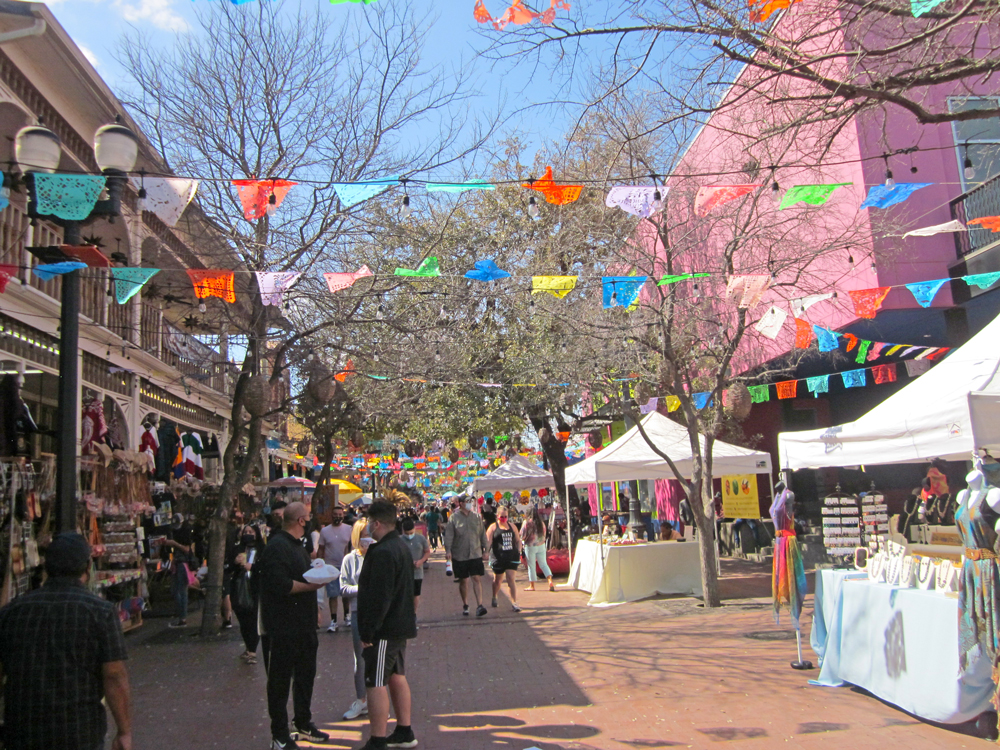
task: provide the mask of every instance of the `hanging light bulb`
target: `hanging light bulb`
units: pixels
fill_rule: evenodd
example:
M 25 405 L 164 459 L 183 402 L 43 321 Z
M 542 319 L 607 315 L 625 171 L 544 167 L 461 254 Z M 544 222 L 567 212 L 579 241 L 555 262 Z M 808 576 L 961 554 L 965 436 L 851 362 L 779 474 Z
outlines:
M 199 303 L 198 308 L 199 312 L 204 313 L 207 311 L 206 303 L 203 302 Z
M 410 218 L 412 214 L 412 210 L 410 206 L 410 198 L 408 195 L 404 195 L 401 203 L 400 214 L 401 218 L 405 220 Z
M 441 357 L 441 355 L 440 350 L 436 350 L 435 353 L 434 357 L 435 361 L 440 361 Z
M 618 302 L 617 297 L 617 292 L 615 291 L 614 290 L 611 296 L 610 301 L 611 306 L 615 306 Z
M 693 297 L 698 298 L 700 295 L 700 287 L 698 282 L 694 282 L 692 287 Z
M 567 345 L 565 341 L 563 341 L 561 346 L 561 350 L 564 355 L 567 354 Z
M 534 312 L 535 306 L 535 301 L 532 297 L 529 302 L 529 309 Z
M 315 358 L 314 352 L 310 351 L 307 356 L 307 361 L 313 361 Z
M 380 321 L 383 319 L 384 309 L 384 305 L 380 303 L 377 308 L 375 318 Z
M 527 209 L 529 216 L 533 219 L 537 219 L 539 215 L 539 209 L 538 205 L 534 196 L 530 196 L 528 203 L 528 209 Z
M 891 189 L 895 187 L 896 183 L 894 179 L 892 170 L 889 168 L 888 159 L 888 154 L 882 156 L 885 163 L 885 188 Z
M 277 200 L 276 195 L 273 191 L 268 198 L 268 204 L 266 208 L 266 212 L 268 216 L 273 216 L 277 209 Z
M 141 182 L 139 191 L 138 192 L 138 202 L 137 207 L 140 214 L 146 209 L 147 192 L 144 186 L 144 171 L 140 171 L 140 178 Z
M 855 264 L 855 262 L 853 256 L 849 250 L 849 252 L 848 261 L 850 266 L 853 268 Z
M 968 152 L 968 144 L 965 147 L 965 156 L 963 164 L 963 173 L 966 180 L 971 180 L 975 178 L 975 168 Z
M 379 355 L 377 350 L 376 349 L 373 353 L 373 361 L 375 362 L 379 362 Z
M 658 187 L 654 191 L 653 197 L 652 210 L 653 213 L 660 211 L 663 207 L 663 203 L 662 194 Z
M 776 203 L 780 203 L 781 198 L 780 189 L 779 183 L 773 178 L 771 185 L 770 192 L 772 201 Z

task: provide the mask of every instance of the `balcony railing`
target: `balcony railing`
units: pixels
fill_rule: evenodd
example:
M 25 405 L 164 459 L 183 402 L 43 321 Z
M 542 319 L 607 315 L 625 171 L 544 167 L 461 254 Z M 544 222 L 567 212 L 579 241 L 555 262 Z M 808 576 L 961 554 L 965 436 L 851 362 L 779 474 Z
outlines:
M 959 196 L 950 203 L 952 217 L 967 225 L 971 219 L 1000 215 L 1000 173 L 987 180 L 975 188 Z M 971 254 L 1000 243 L 1000 235 L 990 230 L 973 225 L 968 232 L 955 232 L 955 238 L 958 257 L 963 258 Z

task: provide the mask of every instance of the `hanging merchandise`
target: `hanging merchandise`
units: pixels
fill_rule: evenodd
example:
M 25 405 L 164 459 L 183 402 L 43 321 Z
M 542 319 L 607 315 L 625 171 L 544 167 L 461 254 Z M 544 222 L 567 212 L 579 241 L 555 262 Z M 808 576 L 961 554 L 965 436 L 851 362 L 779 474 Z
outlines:
M 1000 216 L 990 216 L 986 217 L 982 217 L 969 220 L 968 225 L 979 225 L 986 229 L 988 229 L 995 233 L 1000 232 Z
M 762 185 L 756 184 L 704 186 L 698 189 L 694 203 L 694 209 L 697 216 L 705 216 L 715 208 L 759 189 Z
M 106 268 L 110 266 L 110 261 L 96 246 L 90 245 L 73 246 L 69 245 L 61 245 L 59 248 L 62 253 L 72 259 L 86 264 L 89 267 L 102 268 Z
M 891 364 L 879 365 L 872 368 L 872 373 L 876 384 L 895 382 L 897 378 L 896 363 Z
M 775 340 L 789 315 L 782 309 L 772 305 L 769 309 L 755 325 L 755 329 L 760 333 L 770 339 Z
M 620 276 L 618 277 L 602 277 L 603 299 L 604 310 L 615 307 L 629 307 L 636 302 L 643 286 L 649 278 L 645 276 Z
M 347 209 L 372 198 L 392 187 L 400 184 L 399 178 L 393 177 L 364 181 L 345 183 L 334 183 L 332 186 L 340 201 L 343 209 Z
M 854 183 L 837 183 L 835 184 L 796 185 L 786 191 L 779 206 L 780 211 L 800 203 L 806 203 L 812 205 L 825 205 L 834 191 L 839 187 L 852 185 Z
M 834 294 L 832 291 L 828 293 L 809 295 L 804 297 L 789 299 L 789 305 L 794 317 L 801 318 L 810 307 L 820 302 L 833 298 Z
M 102 176 L 32 173 L 37 201 L 37 213 L 43 216 L 51 215 L 68 221 L 84 221 L 89 217 L 106 185 L 106 178 Z
M 934 298 L 943 285 L 949 281 L 949 279 L 940 279 L 938 280 L 906 284 L 906 288 L 912 292 L 916 300 L 921 307 L 925 308 L 929 308 Z
M 244 213 L 245 218 L 250 221 L 261 219 L 266 215 L 273 214 L 291 188 L 298 183 L 282 179 L 252 180 L 233 180 L 232 184 L 237 188 Z
M 799 630 L 799 619 L 803 601 L 807 593 L 807 587 L 803 561 L 796 538 L 794 514 L 794 496 L 787 488 L 782 488 L 769 509 L 769 514 L 774 524 L 775 532 L 773 558 L 772 591 L 774 616 L 776 621 L 782 604 L 788 604 L 793 625 Z
M 795 398 L 797 394 L 797 379 L 775 383 L 776 390 L 778 399 L 784 399 Z
M 859 210 L 870 208 L 877 208 L 884 209 L 902 202 L 911 196 L 915 191 L 932 185 L 934 183 L 896 183 L 890 187 L 882 183 L 871 187 L 865 201 L 860 205 Z
M 396 268 L 394 274 L 398 276 L 428 278 L 437 277 L 441 276 L 437 257 L 431 256 L 424 259 L 420 264 L 416 270 L 401 268 Z
M 768 385 L 756 385 L 754 386 L 748 386 L 748 390 L 750 393 L 752 403 L 762 403 L 770 401 L 770 393 Z
M 976 286 L 983 290 L 987 289 L 1000 280 L 1000 272 L 988 272 L 978 274 L 968 275 L 961 277 L 969 286 Z
M 575 288 L 578 276 L 532 276 L 532 294 L 547 292 L 560 299 L 564 298 Z
M 856 315 L 860 318 L 870 319 L 874 318 L 882 303 L 892 287 L 880 287 L 871 289 L 853 290 L 848 292 L 853 301 Z
M 256 276 L 263 306 L 281 307 L 284 301 L 284 293 L 294 285 L 301 275 L 301 272 L 257 272 Z
M 901 236 L 904 238 L 911 236 L 931 236 L 939 233 L 950 232 L 967 231 L 967 227 L 957 220 L 952 221 L 940 224 L 917 229 L 906 232 Z
M 35 266 L 31 269 L 33 274 L 43 281 L 48 281 L 58 275 L 61 275 L 85 268 L 87 267 L 85 263 L 74 261 L 65 261 L 51 264 L 44 264 Z
M 81 424 L 81 449 L 84 456 L 95 451 L 95 444 L 103 443 L 108 431 L 108 427 L 105 417 L 102 399 L 94 396 L 84 403 Z
M 114 281 L 116 301 L 120 304 L 124 304 L 140 290 L 148 280 L 158 273 L 160 269 L 155 269 L 124 267 L 112 267 L 111 272 Z
M 225 269 L 187 269 L 187 273 L 192 282 L 197 299 L 205 299 L 209 297 L 217 297 L 231 304 L 236 302 L 234 286 L 234 271 Z
M 160 446 L 156 426 L 153 422 L 149 421 L 144 424 L 139 446 L 139 451 L 148 457 L 151 463 L 151 467 L 155 469 L 156 456 L 158 455 Z
M 726 297 L 732 302 L 736 303 L 738 307 L 742 309 L 756 306 L 773 279 L 768 275 L 737 275 L 729 278 L 726 291 Z
M 710 273 L 684 273 L 682 274 L 666 274 L 657 282 L 657 286 L 663 286 L 684 281 L 693 279 L 709 277 Z
M 866 373 L 865 369 L 858 369 L 856 370 L 848 371 L 841 373 L 842 382 L 845 388 L 861 387 L 866 385 Z
M 809 348 L 814 337 L 812 326 L 807 322 L 799 318 L 795 318 L 796 331 L 794 347 L 796 348 L 805 349 Z
M 199 185 L 199 180 L 170 177 L 152 177 L 144 175 L 130 177 L 132 184 L 138 190 L 145 190 L 145 209 L 153 212 L 167 227 L 174 227 L 180 218 L 187 206 L 191 203 Z
M 374 276 L 367 265 L 363 265 L 359 270 L 353 273 L 324 273 L 323 275 L 327 283 L 330 292 L 333 293 L 351 287 L 358 279 Z
M 669 188 L 654 186 L 615 186 L 609 192 L 604 203 L 609 207 L 617 207 L 633 215 L 643 218 L 647 218 L 662 210 L 664 204 L 663 199 Z
M 4 292 L 9 281 L 17 276 L 18 267 L 13 265 L 5 264 L 0 264 L 0 293 Z
M 465 273 L 464 277 L 467 278 L 487 282 L 508 278 L 512 275 L 511 274 L 499 268 L 493 260 L 486 260 L 476 261 L 473 269 Z
M 496 186 L 484 181 L 472 181 L 463 183 L 438 183 L 430 182 L 425 184 L 425 189 L 430 192 L 440 192 L 457 193 L 472 190 L 486 190 L 491 191 L 496 189 Z
M 818 397 L 820 393 L 829 393 L 829 375 L 819 375 L 821 376 L 810 377 L 806 379 L 807 387 L 809 391 L 813 393 L 814 397 Z
M 523 188 L 534 190 L 542 193 L 548 203 L 556 205 L 564 205 L 574 202 L 580 197 L 583 187 L 582 185 L 562 184 L 556 184 L 553 179 L 552 167 L 548 166 L 542 178 L 521 184 Z

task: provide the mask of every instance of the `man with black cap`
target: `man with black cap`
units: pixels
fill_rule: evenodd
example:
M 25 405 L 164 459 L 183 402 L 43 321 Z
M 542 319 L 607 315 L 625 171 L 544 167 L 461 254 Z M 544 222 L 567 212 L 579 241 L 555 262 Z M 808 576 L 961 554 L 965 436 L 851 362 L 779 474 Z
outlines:
M 111 750 L 132 750 L 130 692 L 125 660 L 127 656 L 119 618 L 112 604 L 88 592 L 84 586 L 89 576 L 90 550 L 86 540 L 78 533 L 63 533 L 54 538 L 45 555 L 46 584 L 41 588 L 18 597 L 0 611 L 0 667 L 5 678 L 3 740 L 6 750 L 40 750 L 54 748 L 103 749 L 108 719 L 101 699 L 106 699 L 118 729 Z

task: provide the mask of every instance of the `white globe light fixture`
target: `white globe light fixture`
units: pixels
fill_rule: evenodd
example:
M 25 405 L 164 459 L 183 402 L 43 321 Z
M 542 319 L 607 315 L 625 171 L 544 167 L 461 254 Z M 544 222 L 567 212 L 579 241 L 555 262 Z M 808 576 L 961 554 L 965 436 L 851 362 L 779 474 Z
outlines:
M 99 167 L 103 172 L 114 171 L 128 173 L 134 168 L 138 155 L 138 138 L 130 129 L 120 124 L 120 116 L 118 116 L 115 123 L 103 126 L 96 131 L 94 138 L 94 151 L 96 160 Z
M 29 125 L 19 130 L 15 137 L 15 159 L 22 173 L 38 172 L 45 173 L 53 173 L 57 170 L 61 157 L 61 141 L 55 133 L 41 125 Z

